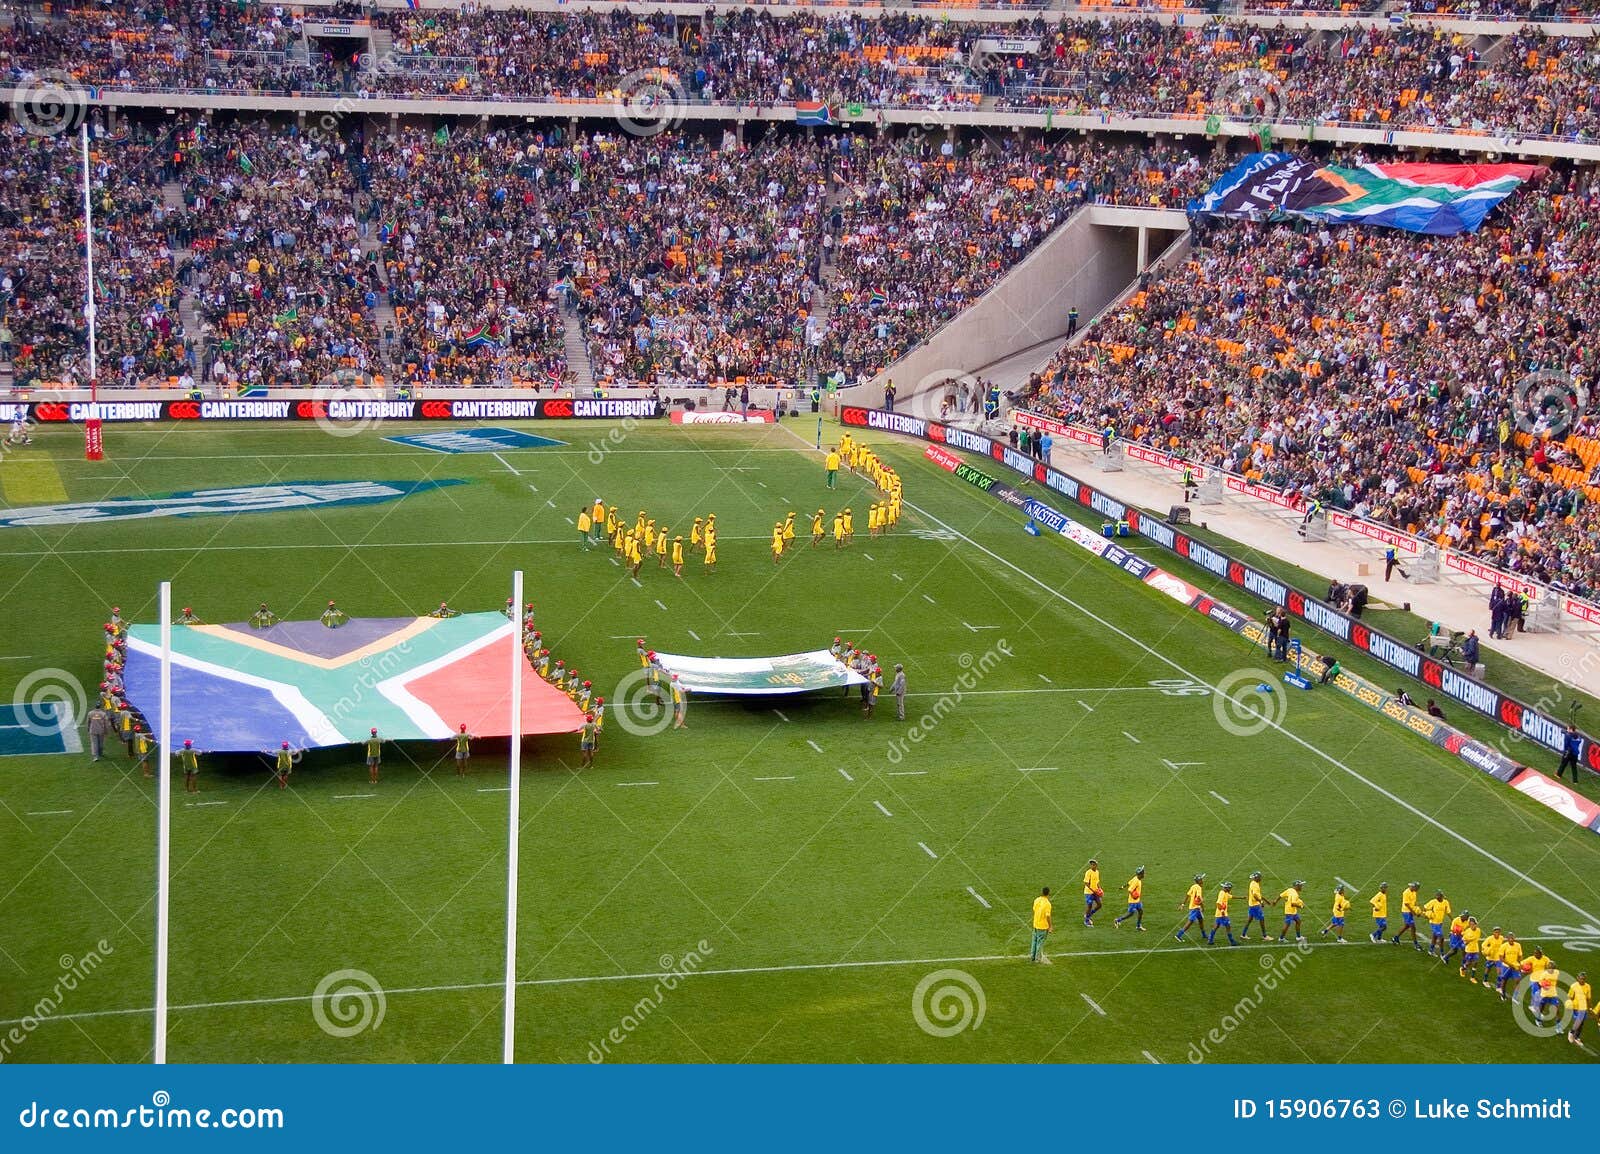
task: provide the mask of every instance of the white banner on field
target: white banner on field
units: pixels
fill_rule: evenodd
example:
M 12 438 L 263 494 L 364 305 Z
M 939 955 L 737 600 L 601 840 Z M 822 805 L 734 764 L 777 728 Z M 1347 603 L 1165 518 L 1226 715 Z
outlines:
M 657 660 L 669 674 L 677 674 L 679 683 L 691 691 L 732 695 L 776 695 L 844 687 L 865 682 L 864 676 L 842 664 L 827 649 L 810 652 L 770 657 L 742 658 L 710 658 L 657 652 Z

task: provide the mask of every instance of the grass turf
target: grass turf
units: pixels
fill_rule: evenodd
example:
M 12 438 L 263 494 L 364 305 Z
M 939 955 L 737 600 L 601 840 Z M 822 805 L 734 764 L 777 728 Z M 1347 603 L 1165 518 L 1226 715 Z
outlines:
M 529 741 L 524 760 L 517 1055 L 524 1060 L 1184 1061 L 1592 1060 L 1592 1053 L 1517 1030 L 1506 1007 L 1406 948 L 1364 945 L 1366 898 L 1378 880 L 1445 888 L 1457 906 L 1537 938 L 1564 965 L 1599 945 L 1596 839 L 1335 693 L 1278 694 L 1281 728 L 1258 729 L 1209 688 L 1249 683 L 1260 653 L 1062 540 L 1025 536 L 1013 511 L 922 462 L 916 445 L 877 439 L 904 478 L 911 509 L 893 537 L 771 561 L 765 540 L 781 513 L 869 503 L 865 482 L 847 476 L 828 494 L 818 459 L 788 430 L 569 425 L 564 447 L 453 457 L 396 446 L 376 431 L 341 441 L 297 428 L 111 429 L 107 463 L 87 464 L 70 430 L 35 437 L 73 501 L 286 481 L 461 479 L 388 505 L 7 530 L 0 575 L 10 627 L 0 639 L 0 699 L 30 670 L 56 665 L 89 682 L 105 607 L 148 622 L 160 578 L 206 620 L 240 620 L 262 599 L 285 617 L 313 617 L 330 596 L 359 616 L 500 606 L 521 566 L 548 644 L 602 687 L 633 669 L 632 636 L 671 650 L 745 656 L 819 647 L 841 632 L 908 670 L 916 742 L 887 701 L 866 721 L 853 701 L 821 695 L 775 703 L 696 701 L 685 732 L 634 737 L 613 716 L 595 768 L 579 773 L 575 738 Z M 504 744 L 479 743 L 469 778 L 456 779 L 444 743 L 400 747 L 374 791 L 355 752 L 317 755 L 283 792 L 249 759 L 206 764 L 199 799 L 174 794 L 171 1054 L 179 1061 L 492 1061 L 499 1057 L 505 861 Z M 126 764 L 62 755 L 0 761 L 0 926 L 0 1019 L 23 1033 L 7 1060 L 140 1061 L 150 1050 L 154 793 Z M 1357 887 L 1350 947 L 1212 949 L 1172 940 L 1182 889 L 1200 872 L 1239 891 L 1255 868 L 1273 893 L 1304 876 L 1313 938 L 1337 876 Z M 568 518 L 595 495 L 685 528 L 695 514 L 716 510 L 721 528 L 719 573 L 690 562 L 681 582 L 647 564 L 637 589 L 603 552 L 582 553 Z M 1028 904 L 1043 883 L 1056 888 L 1055 967 L 1025 966 Z M 367 973 L 383 989 L 381 1025 L 336 1037 L 375 1015 L 376 999 L 313 1002 L 319 982 L 343 969 Z M 1139 863 L 1149 867 L 1145 935 L 1110 925 L 1121 883 Z M 1108 909 L 1082 928 L 1078 878 L 1089 856 L 1102 862 Z M 105 941 L 102 964 L 39 1016 L 63 969 Z M 918 1026 L 961 1018 L 954 981 L 966 992 L 969 1027 L 943 1038 Z M 659 972 L 687 965 L 699 976 L 661 981 Z

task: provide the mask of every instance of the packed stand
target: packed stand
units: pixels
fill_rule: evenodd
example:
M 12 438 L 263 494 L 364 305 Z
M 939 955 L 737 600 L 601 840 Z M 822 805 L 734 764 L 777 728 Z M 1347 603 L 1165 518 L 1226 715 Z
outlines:
M 190 255 L 182 270 L 183 281 L 197 299 L 210 356 L 208 378 L 230 387 L 303 385 L 341 374 L 373 372 L 379 367 L 374 312 L 382 287 L 377 261 L 361 242 L 373 229 L 374 203 L 362 187 L 361 139 L 325 138 L 249 120 L 219 125 L 202 121 L 185 126 L 176 139 L 169 175 L 181 185 L 185 213 L 182 228 Z
M 4 329 L 3 352 L 19 384 L 87 385 L 90 377 L 87 351 L 81 158 L 76 135 L 38 136 L 8 122 L 0 132 L 0 328 Z M 163 203 L 156 159 L 164 145 L 159 136 L 134 129 L 112 139 L 97 131 L 91 150 L 91 202 L 93 207 L 99 380 L 107 384 L 136 384 L 180 375 L 189 364 L 176 304 L 171 233 L 175 221 Z
M 1197 460 L 1288 491 L 1304 504 L 1316 500 L 1443 542 L 1500 567 L 1587 596 L 1600 589 L 1599 418 L 1588 408 L 1600 379 L 1591 302 L 1600 286 L 1600 186 L 1589 176 L 1557 172 L 1541 187 L 1515 196 L 1476 234 L 1443 239 L 1355 226 L 1327 229 L 1227 222 L 1210 229 L 1190 259 L 1132 297 L 1028 384 L 1020 403 Z

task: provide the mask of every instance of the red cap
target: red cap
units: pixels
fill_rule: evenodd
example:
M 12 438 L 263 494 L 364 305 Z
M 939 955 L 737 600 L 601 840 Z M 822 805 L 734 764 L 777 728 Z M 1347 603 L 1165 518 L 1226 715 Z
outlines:
M 636 639 L 636 645 L 644 645 L 644 637 L 640 637 Z
M 330 608 L 335 606 L 335 602 L 332 598 L 328 601 L 328 605 Z
M 286 749 L 290 748 L 290 743 L 286 740 L 281 742 L 282 748 Z M 188 743 L 186 740 L 186 746 Z
M 649 651 L 647 654 L 647 658 L 653 661 L 656 657 L 656 651 Z
M 187 606 L 184 606 L 182 612 L 186 614 L 191 613 L 191 607 Z
M 591 688 L 591 681 L 586 680 L 581 683 L 584 688 Z
M 192 740 L 186 738 L 183 743 L 185 748 L 192 748 Z
M 372 727 L 370 731 L 371 735 L 377 735 L 378 731 L 376 727 Z
M 596 696 L 594 700 L 595 704 L 599 705 L 604 703 L 604 697 Z
M 467 727 L 465 723 L 461 723 L 459 728 L 462 733 L 467 732 Z
M 679 675 L 674 672 L 671 676 L 671 680 L 678 681 Z

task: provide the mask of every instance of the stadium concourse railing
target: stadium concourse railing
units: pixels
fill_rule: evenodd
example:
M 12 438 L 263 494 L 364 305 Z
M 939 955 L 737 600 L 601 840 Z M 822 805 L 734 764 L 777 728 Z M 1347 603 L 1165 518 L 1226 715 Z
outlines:
M 1204 568 L 1231 585 L 1272 604 L 1284 607 L 1291 615 L 1322 632 L 1355 646 L 1386 666 L 1415 679 L 1434 691 L 1552 752 L 1561 752 L 1566 723 L 1550 715 L 1548 708 L 1519 702 L 1492 686 L 1420 651 L 1415 644 L 1397 639 L 1364 624 L 1311 593 L 1291 587 L 1275 577 L 1208 546 L 1154 517 L 1146 516 L 1115 497 L 1011 447 L 1008 443 L 939 421 L 841 403 L 838 414 L 842 425 L 908 435 L 948 448 L 978 453 L 1056 492 L 1112 522 L 1127 521 L 1129 530 Z M 1600 774 L 1600 743 L 1585 735 L 1581 757 L 1585 765 Z M 1026 501 L 1019 506 L 1037 520 L 1047 520 L 1047 510 L 1031 508 Z
M 1338 121 L 1277 120 L 1266 123 L 1224 119 L 1212 124 L 1202 115 L 1148 116 L 1108 109 L 1059 112 L 1053 109 L 1009 110 L 911 105 L 862 108 L 859 117 L 840 109 L 831 123 L 869 127 L 904 125 L 926 129 L 931 115 L 941 128 L 998 128 L 1137 133 L 1209 139 L 1256 136 L 1265 126 L 1277 144 L 1315 141 L 1502 155 L 1600 162 L 1600 144 L 1575 137 L 1471 127 L 1442 127 L 1417 124 L 1391 125 Z M 794 103 L 737 103 L 690 100 L 657 101 L 645 113 L 621 99 L 502 100 L 475 95 L 422 95 L 396 96 L 330 92 L 186 90 L 129 86 L 98 86 L 82 89 L 83 103 L 95 107 L 130 109 L 245 111 L 340 119 L 353 115 L 421 115 L 639 121 L 647 116 L 651 126 L 682 127 L 690 122 L 739 123 L 750 121 L 795 122 L 801 113 Z M 27 99 L 26 82 L 13 78 L 0 85 L 0 99 Z
M 1415 558 L 1436 553 L 1441 566 L 1479 585 L 1486 600 L 1493 585 L 1527 595 L 1532 605 L 1558 604 L 1561 615 L 1594 627 L 1600 624 L 1600 603 L 1539 583 L 1456 550 L 1443 543 L 1337 509 L 1329 509 L 1329 522 L 1333 527 L 1393 548 Z M 1301 513 L 1305 506 L 1299 495 L 1130 440 L 1118 440 L 1122 453 L 1134 460 L 1179 474 L 1188 467 L 1200 481 L 1217 474 L 1230 493 L 1274 507 Z M 1015 424 L 1097 448 L 1103 444 L 1101 432 L 1025 410 L 1013 409 L 1010 414 Z

